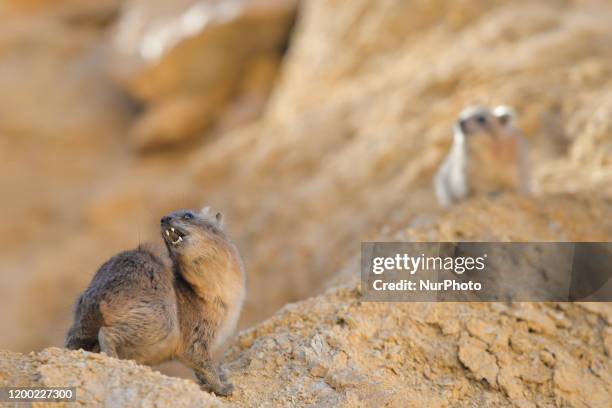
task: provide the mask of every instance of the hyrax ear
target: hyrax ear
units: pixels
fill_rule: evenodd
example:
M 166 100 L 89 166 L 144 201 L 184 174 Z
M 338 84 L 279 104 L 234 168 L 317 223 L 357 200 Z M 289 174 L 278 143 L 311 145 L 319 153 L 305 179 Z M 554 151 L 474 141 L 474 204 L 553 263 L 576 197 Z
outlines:
M 516 112 L 511 108 L 507 106 L 502 105 L 494 108 L 493 112 L 494 116 L 498 119 L 500 123 L 504 126 L 510 125 L 514 123 L 516 116 Z
M 223 215 L 221 212 L 217 212 L 216 216 L 215 216 L 217 223 L 219 227 L 223 227 L 224 216 Z

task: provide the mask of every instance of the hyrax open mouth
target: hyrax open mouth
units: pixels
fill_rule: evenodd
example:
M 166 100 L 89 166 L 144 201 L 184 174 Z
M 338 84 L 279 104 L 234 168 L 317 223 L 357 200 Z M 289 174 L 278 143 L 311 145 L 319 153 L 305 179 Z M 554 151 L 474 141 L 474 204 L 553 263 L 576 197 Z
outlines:
M 168 240 L 174 245 L 177 245 L 183 241 L 183 237 L 187 236 L 186 235 L 186 234 L 179 230 L 174 228 L 175 227 L 170 227 L 164 231 L 165 237 Z

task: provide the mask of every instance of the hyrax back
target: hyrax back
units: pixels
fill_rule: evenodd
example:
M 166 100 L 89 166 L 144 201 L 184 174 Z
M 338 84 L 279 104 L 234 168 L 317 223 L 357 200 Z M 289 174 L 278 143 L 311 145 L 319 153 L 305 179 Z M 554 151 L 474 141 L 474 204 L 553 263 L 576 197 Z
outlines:
M 66 346 L 73 349 L 100 350 L 111 356 L 132 359 L 144 364 L 156 364 L 168 357 L 178 338 L 177 305 L 173 287 L 173 277 L 170 271 L 160 258 L 149 249 L 142 247 L 137 249 L 118 254 L 102 265 L 95 275 L 90 285 L 77 301 L 74 324 L 67 335 Z M 149 347 L 136 347 L 132 345 L 152 345 Z
M 440 205 L 446 207 L 470 196 L 512 190 L 524 193 L 529 191 L 528 153 L 526 143 L 520 131 L 513 125 L 514 113 L 510 108 L 499 106 L 494 109 L 483 107 L 473 107 L 465 109 L 460 115 L 454 127 L 453 143 L 450 151 L 438 170 L 434 178 L 434 188 Z
M 233 332 L 239 317 L 245 293 L 245 272 L 238 252 L 223 230 L 221 215 L 211 216 L 207 210 L 200 213 L 182 210 L 161 218 L 161 225 L 166 251 L 157 251 L 152 248 L 142 247 L 115 255 L 97 271 L 90 285 L 80 297 L 76 306 L 74 322 L 67 335 L 66 346 L 72 349 L 82 348 L 91 351 L 101 351 L 116 358 L 131 359 L 144 364 L 156 364 L 173 359 L 178 359 L 193 369 L 200 383 L 207 389 L 226 396 L 232 392 L 231 384 L 222 382 L 213 363 L 213 354 Z

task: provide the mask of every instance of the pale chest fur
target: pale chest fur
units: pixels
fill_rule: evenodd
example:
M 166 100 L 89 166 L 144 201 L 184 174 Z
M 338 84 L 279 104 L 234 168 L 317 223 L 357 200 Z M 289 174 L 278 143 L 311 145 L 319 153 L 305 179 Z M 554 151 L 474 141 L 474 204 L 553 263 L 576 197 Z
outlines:
M 245 296 L 245 290 L 244 285 L 235 285 L 234 290 L 230 293 L 227 294 L 227 307 L 224 318 L 220 321 L 219 326 L 213 341 L 212 348 L 213 352 L 215 352 L 221 348 L 227 340 L 231 337 L 235 330 L 239 319 Z
M 219 350 L 232 334 L 237 326 L 245 296 L 245 275 L 241 260 L 231 251 L 227 251 L 228 256 L 217 259 L 217 262 L 208 262 L 202 266 L 200 270 L 186 269 L 183 274 L 192 282 L 192 286 L 204 301 L 200 313 L 213 329 L 213 333 L 210 346 L 213 353 Z
M 467 164 L 467 178 L 469 185 L 470 194 L 484 194 L 508 190 L 518 190 L 520 182 L 519 157 L 519 150 L 518 139 L 512 136 L 500 137 L 479 136 L 470 141 L 468 153 L 469 156 Z

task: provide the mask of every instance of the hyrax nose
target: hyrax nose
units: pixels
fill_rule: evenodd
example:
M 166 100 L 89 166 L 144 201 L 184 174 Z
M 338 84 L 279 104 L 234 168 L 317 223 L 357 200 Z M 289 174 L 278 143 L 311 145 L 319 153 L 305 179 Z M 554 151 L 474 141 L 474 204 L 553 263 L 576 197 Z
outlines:
M 160 223 L 160 224 L 164 225 L 162 224 L 167 224 L 171 221 L 172 217 L 170 216 L 165 216 L 161 218 Z

